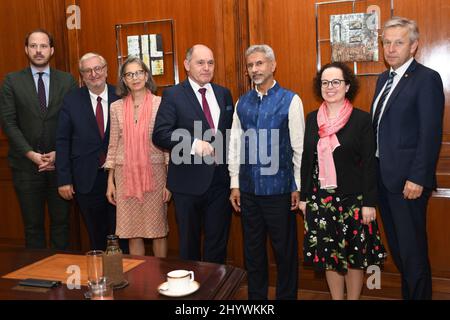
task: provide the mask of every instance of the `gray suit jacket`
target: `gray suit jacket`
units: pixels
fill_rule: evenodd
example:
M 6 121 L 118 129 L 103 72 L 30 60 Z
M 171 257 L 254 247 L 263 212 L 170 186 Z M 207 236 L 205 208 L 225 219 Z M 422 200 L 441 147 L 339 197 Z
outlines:
M 9 140 L 9 150 L 8 159 L 11 167 L 18 170 L 22 170 L 32 172 L 36 172 L 36 165 L 26 158 L 26 153 L 33 150 L 35 151 L 50 152 L 55 150 L 56 131 L 58 116 L 64 95 L 70 90 L 79 87 L 71 74 L 50 68 L 50 78 L 49 99 L 48 108 L 46 113 L 41 112 L 36 88 L 30 67 L 20 71 L 7 74 L 1 90 L 0 103 L 0 112 L 2 128 Z

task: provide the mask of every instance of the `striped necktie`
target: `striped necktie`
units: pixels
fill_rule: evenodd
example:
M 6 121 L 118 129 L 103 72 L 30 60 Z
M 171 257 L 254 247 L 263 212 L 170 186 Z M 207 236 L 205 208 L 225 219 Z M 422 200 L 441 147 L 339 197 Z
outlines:
M 393 80 L 396 74 L 393 70 L 389 76 L 388 80 L 387 80 L 385 88 L 381 95 L 376 107 L 373 118 L 373 129 L 375 138 L 377 138 L 379 122 L 380 121 L 381 111 L 382 111 L 384 102 L 390 91 L 392 86 Z

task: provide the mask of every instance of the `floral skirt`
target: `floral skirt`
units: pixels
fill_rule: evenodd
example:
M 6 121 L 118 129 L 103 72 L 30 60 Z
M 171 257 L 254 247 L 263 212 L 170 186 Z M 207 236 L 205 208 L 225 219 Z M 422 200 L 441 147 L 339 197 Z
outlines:
M 304 247 L 303 249 L 305 262 L 313 265 L 317 271 L 332 270 L 345 274 L 349 268 L 364 269 L 371 265 L 382 265 L 386 256 L 386 251 L 381 241 L 380 234 L 376 220 L 367 225 L 362 224 L 362 195 L 353 195 L 339 196 L 336 190 L 326 190 L 315 188 L 313 194 L 307 197 L 307 205 L 305 221 Z

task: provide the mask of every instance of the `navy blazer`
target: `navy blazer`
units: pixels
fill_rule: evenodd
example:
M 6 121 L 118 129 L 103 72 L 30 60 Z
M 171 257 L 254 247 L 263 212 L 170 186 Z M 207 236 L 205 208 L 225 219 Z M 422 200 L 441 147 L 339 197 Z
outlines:
M 420 64 L 414 60 L 411 64 L 395 88 L 387 102 L 381 118 L 378 131 L 379 138 L 379 153 L 381 177 L 386 188 L 393 193 L 402 193 L 406 180 L 430 189 L 436 188 L 436 179 L 435 172 L 442 139 L 442 124 L 445 100 L 442 81 L 440 75 L 435 71 Z M 381 74 L 377 82 L 375 95 L 372 103 L 371 114 L 373 115 L 375 101 L 388 78 L 389 70 Z
M 64 98 L 62 107 L 59 115 L 56 142 L 56 167 L 58 182 L 58 186 L 73 184 L 75 191 L 84 194 L 91 192 L 97 175 L 100 154 L 102 151 L 106 155 L 108 150 L 110 125 L 109 110 L 110 104 L 119 99 L 113 86 L 108 85 L 108 122 L 103 140 L 101 138 L 91 101 L 88 89 L 84 86 L 68 93 Z
M 220 150 L 215 150 L 218 160 L 218 167 L 213 164 L 206 164 L 197 156 L 190 155 L 192 142 L 196 139 L 213 141 L 215 139 L 204 139 L 203 135 L 209 127 L 201 106 L 188 80 L 186 80 L 179 84 L 164 90 L 161 103 L 156 118 L 152 137 L 154 144 L 164 149 L 171 150 L 181 142 L 186 146 L 185 152 L 189 151 L 189 155 L 184 154 L 180 149 L 180 155 L 189 160 L 188 163 L 175 164 L 171 156 L 168 172 L 167 183 L 168 190 L 175 192 L 193 195 L 199 195 L 205 193 L 211 185 L 216 167 L 219 171 L 219 178 L 217 182 L 229 188 L 229 176 L 226 161 L 226 131 L 231 128 L 234 108 L 231 93 L 227 88 L 211 83 L 216 98 L 220 109 L 220 116 L 217 131 L 222 133 L 224 147 Z M 200 129 L 194 130 L 195 121 Z M 172 135 L 176 129 L 183 129 L 176 131 L 172 140 Z

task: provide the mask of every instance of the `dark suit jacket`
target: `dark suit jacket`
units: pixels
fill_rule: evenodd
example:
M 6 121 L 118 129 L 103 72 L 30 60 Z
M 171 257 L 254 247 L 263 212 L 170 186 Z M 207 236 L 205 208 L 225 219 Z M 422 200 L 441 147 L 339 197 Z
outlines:
M 153 143 L 158 146 L 165 149 L 172 150 L 182 139 L 189 147 L 189 154 L 191 150 L 190 146 L 195 138 L 203 140 L 203 134 L 209 127 L 201 106 L 188 80 L 185 81 L 173 87 L 164 90 L 161 104 L 158 111 L 153 132 Z M 171 156 L 168 172 L 167 185 L 168 189 L 175 192 L 193 195 L 199 195 L 205 193 L 211 184 L 216 166 L 203 163 L 197 156 L 192 156 L 184 154 L 190 161 L 189 163 L 175 164 Z M 217 168 L 220 172 L 220 177 L 219 182 L 225 186 L 229 187 L 229 176 L 226 161 L 226 130 L 231 128 L 233 112 L 233 103 L 231 94 L 229 90 L 216 84 L 211 83 L 213 90 L 221 111 L 217 130 L 222 133 L 223 139 L 223 148 L 216 151 L 221 163 Z M 177 129 L 184 129 L 181 133 L 182 137 L 172 140 L 172 133 Z M 202 130 L 194 131 L 194 121 L 201 123 Z M 201 164 L 193 164 L 199 162 Z
M 103 140 L 101 138 L 87 87 L 84 86 L 69 93 L 65 96 L 59 117 L 56 144 L 57 157 L 56 158 L 56 166 L 58 182 L 58 186 L 73 184 L 76 192 L 83 193 L 88 193 L 92 190 L 97 174 L 100 154 L 102 151 L 106 155 L 108 150 L 110 126 L 108 107 L 108 122 Z M 108 105 L 119 99 L 113 86 L 108 85 Z
M 49 100 L 47 112 L 43 114 L 40 109 L 37 91 L 30 67 L 26 69 L 8 74 L 5 79 L 2 89 L 0 108 L 2 117 L 2 127 L 9 141 L 9 152 L 8 159 L 11 167 L 18 170 L 32 172 L 36 172 L 37 166 L 25 156 L 27 152 L 40 150 L 44 152 L 50 152 L 55 150 L 56 130 L 58 116 L 63 97 L 69 91 L 77 87 L 77 83 L 71 74 L 50 68 L 50 77 Z
M 382 180 L 387 189 L 393 193 L 401 193 L 407 180 L 430 189 L 436 187 L 435 171 L 442 139 L 442 122 L 445 99 L 444 97 L 442 80 L 437 72 L 422 65 L 413 60 L 411 64 L 389 98 L 381 118 L 378 131 L 380 168 Z M 385 71 L 379 78 L 377 82 L 374 102 L 387 80 L 389 71 Z M 372 115 L 374 108 L 372 102 Z
M 375 207 L 377 202 L 377 188 L 375 154 L 374 140 L 370 116 L 367 112 L 354 108 L 350 117 L 346 125 L 336 133 L 340 146 L 335 149 L 333 153 L 333 157 L 336 169 L 338 189 L 340 194 L 363 194 L 363 206 Z M 313 190 L 313 176 L 315 154 L 317 150 L 317 144 L 319 140 L 317 118 L 317 110 L 307 114 L 304 139 L 304 148 L 302 156 L 301 175 L 301 197 L 304 202 L 307 195 L 311 194 Z

